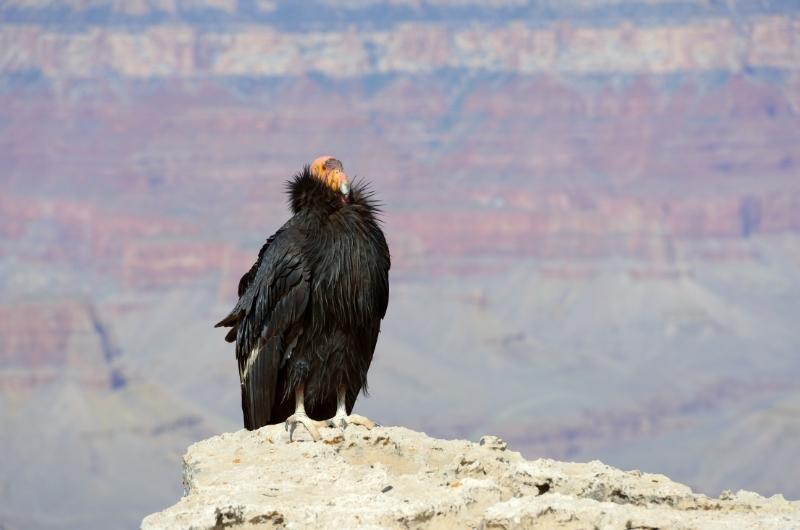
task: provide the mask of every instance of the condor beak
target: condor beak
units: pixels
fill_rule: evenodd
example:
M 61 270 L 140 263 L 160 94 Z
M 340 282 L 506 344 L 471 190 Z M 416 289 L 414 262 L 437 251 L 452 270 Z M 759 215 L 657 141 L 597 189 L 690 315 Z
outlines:
M 348 176 L 342 169 L 333 169 L 329 174 L 329 184 L 334 189 L 338 189 L 345 199 L 349 197 L 350 187 Z

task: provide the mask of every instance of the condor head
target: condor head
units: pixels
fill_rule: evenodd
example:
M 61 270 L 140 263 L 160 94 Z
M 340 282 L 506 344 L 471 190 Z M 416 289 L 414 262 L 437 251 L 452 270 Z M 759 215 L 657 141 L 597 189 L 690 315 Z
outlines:
M 333 190 L 341 193 L 343 199 L 346 203 L 350 193 L 350 185 L 348 177 L 344 171 L 342 163 L 337 159 L 331 156 L 326 156 L 317 157 L 312 163 L 310 167 L 310 172 L 312 176 L 320 181 Z

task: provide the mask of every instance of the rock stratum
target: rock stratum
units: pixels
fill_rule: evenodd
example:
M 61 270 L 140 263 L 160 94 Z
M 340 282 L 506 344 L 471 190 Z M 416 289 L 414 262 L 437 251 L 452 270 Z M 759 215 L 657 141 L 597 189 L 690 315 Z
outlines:
M 667 476 L 616 469 L 599 462 L 570 463 L 544 459 L 528 461 L 495 436 L 483 436 L 479 442 L 437 439 L 402 427 L 379 427 L 371 431 L 353 425 L 343 434 L 333 429 L 323 429 L 323 441 L 314 443 L 299 436 L 291 444 L 281 424 L 250 432 L 245 430 L 216 436 L 191 445 L 183 458 L 184 497 L 172 507 L 144 518 L 142 530 L 182 528 L 205 529 L 234 527 L 251 528 L 467 528 L 496 529 L 541 528 L 587 529 L 720 529 L 724 528 L 783 529 L 800 527 L 800 502 L 788 502 L 779 494 L 768 499 L 750 491 L 724 492 L 717 498 L 694 494 L 688 486 L 671 481 Z

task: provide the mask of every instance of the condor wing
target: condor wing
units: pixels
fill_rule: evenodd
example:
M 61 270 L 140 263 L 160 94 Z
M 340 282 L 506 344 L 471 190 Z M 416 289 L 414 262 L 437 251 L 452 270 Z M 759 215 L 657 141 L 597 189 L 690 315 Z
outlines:
M 238 361 L 245 428 L 252 430 L 270 423 L 270 413 L 276 399 L 280 399 L 276 392 L 278 371 L 282 360 L 291 353 L 291 349 L 298 336 L 302 333 L 302 318 L 308 305 L 310 289 L 310 273 L 303 261 L 298 242 L 293 240 L 289 231 L 283 230 L 275 234 L 262 249 L 257 262 L 240 282 L 241 298 L 231 313 L 215 326 L 232 327 L 227 336 L 236 341 L 236 356 Z

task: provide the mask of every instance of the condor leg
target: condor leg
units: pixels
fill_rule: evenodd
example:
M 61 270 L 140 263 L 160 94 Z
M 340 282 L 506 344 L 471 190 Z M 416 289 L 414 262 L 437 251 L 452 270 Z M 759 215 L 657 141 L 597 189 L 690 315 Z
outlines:
M 295 396 L 296 406 L 294 414 L 287 418 L 285 424 L 285 428 L 289 433 L 290 442 L 293 441 L 293 435 L 295 430 L 299 424 L 304 426 L 311 436 L 314 441 L 319 441 L 321 437 L 319 431 L 319 427 L 327 426 L 328 422 L 314 420 L 308 417 L 304 405 L 304 385 L 300 384 L 295 391 Z
M 376 425 L 376 423 L 369 419 L 363 416 L 355 414 L 347 415 L 346 408 L 346 391 L 343 386 L 339 388 L 337 395 L 337 410 L 334 417 L 327 421 L 327 425 L 334 427 L 339 427 L 343 430 L 350 424 L 360 425 L 368 429 L 373 429 Z

